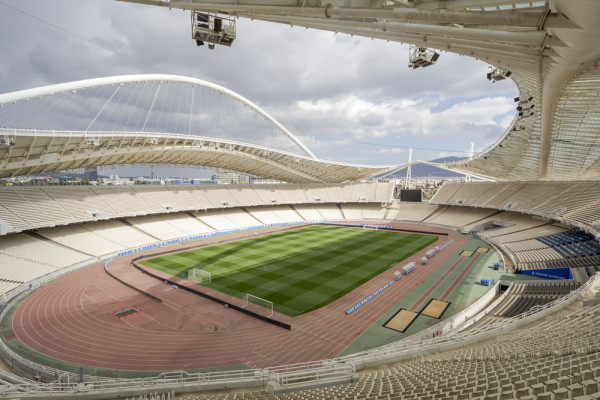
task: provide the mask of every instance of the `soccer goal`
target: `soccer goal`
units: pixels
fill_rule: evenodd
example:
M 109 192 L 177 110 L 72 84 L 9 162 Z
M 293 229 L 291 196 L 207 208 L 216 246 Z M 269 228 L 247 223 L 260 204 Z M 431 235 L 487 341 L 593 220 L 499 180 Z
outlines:
M 268 314 L 267 317 L 272 317 L 274 313 L 273 310 L 273 304 L 272 302 L 250 294 L 246 292 L 244 299 L 246 304 L 241 308 L 245 308 L 247 307 L 253 311 L 262 314 L 266 310 Z
M 210 272 L 195 268 L 191 268 L 193 269 L 188 270 L 188 280 L 193 280 L 197 282 L 204 284 L 202 285 L 210 284 L 211 282 L 211 274 Z

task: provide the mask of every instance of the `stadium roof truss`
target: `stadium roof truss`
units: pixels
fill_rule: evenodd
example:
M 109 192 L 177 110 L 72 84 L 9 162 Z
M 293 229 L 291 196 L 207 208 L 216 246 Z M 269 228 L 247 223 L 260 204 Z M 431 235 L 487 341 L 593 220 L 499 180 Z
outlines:
M 338 183 L 361 180 L 390 171 L 392 166 L 370 166 L 319 160 L 296 137 L 262 109 L 236 93 L 212 83 L 190 78 L 168 75 L 133 75 L 88 80 L 49 86 L 0 95 L 0 178 L 88 167 L 150 163 L 204 166 L 228 169 L 263 177 L 298 183 Z
M 447 165 L 448 168 L 503 180 L 563 180 L 600 178 L 600 148 L 598 143 L 600 128 L 600 72 L 599 68 L 600 50 L 597 41 L 600 36 L 600 3 L 596 0 L 545 0 L 541 1 L 497 0 L 330 0 L 276 0 L 174 0 L 170 1 L 148 0 L 120 0 L 134 3 L 218 13 L 399 42 L 466 55 L 482 60 L 505 72 L 509 71 L 520 92 L 519 102 L 514 105 L 521 108 L 506 133 L 492 146 L 471 160 Z

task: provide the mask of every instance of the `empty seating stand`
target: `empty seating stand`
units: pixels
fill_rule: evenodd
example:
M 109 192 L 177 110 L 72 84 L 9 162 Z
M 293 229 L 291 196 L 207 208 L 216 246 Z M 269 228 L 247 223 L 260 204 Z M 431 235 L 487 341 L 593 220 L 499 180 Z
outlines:
M 499 336 L 489 343 L 466 347 L 459 350 L 428 354 L 399 364 L 360 373 L 357 381 L 352 383 L 271 395 L 264 392 L 187 394 L 176 397 L 183 400 L 274 399 L 281 400 L 326 399 L 411 399 L 424 400 L 447 399 L 460 400 L 465 399 L 594 399 L 600 397 L 600 353 L 594 338 L 600 325 L 600 306 L 592 306 L 564 315 L 545 320 L 531 327 Z M 548 287 L 533 288 L 527 290 L 552 290 Z
M 514 288 L 507 297 L 506 301 L 493 312 L 494 315 L 502 317 L 514 317 L 528 311 L 535 306 L 540 306 L 549 303 L 566 295 L 580 286 L 580 282 L 563 282 L 559 282 L 513 284 Z
M 390 183 L 354 183 L 337 185 L 313 185 L 291 184 L 269 185 L 193 185 L 147 186 L 134 185 L 118 186 L 58 187 L 0 187 L 0 235 L 32 229 L 92 221 L 176 212 L 190 212 L 222 209 L 226 208 L 306 204 L 322 205 L 326 208 L 336 207 L 336 203 L 365 203 L 378 206 L 391 200 L 394 185 Z M 383 218 L 385 212 L 371 209 L 368 218 Z M 332 210 L 325 210 L 325 218 L 336 219 L 343 219 Z

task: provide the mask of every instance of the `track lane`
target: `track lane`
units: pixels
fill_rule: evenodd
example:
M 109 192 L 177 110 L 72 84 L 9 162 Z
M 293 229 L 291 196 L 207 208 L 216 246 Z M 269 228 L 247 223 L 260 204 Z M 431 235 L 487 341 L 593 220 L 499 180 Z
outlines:
M 41 288 L 21 305 L 15 314 L 14 329 L 18 338 L 34 350 L 52 357 L 78 364 L 116 369 L 155 370 L 193 369 L 238 364 L 260 367 L 316 360 L 334 357 L 417 286 L 423 283 L 446 259 L 470 240 L 453 232 L 430 246 L 443 244 L 448 239 L 455 240 L 441 255 L 394 284 L 349 316 L 345 315 L 345 311 L 391 280 L 391 274 L 397 267 L 392 268 L 327 306 L 307 314 L 291 319 L 292 331 L 285 331 L 207 301 L 184 291 L 171 288 L 139 273 L 133 275 L 128 264 L 131 257 L 115 259 L 109 268 L 127 279 L 133 279 L 151 293 L 163 299 L 164 304 L 159 304 L 138 293 L 115 282 L 105 275 L 100 264 L 70 274 Z M 139 306 L 141 313 L 120 321 L 111 312 L 131 305 Z M 393 224 L 397 227 L 415 229 L 415 225 Z M 417 259 L 423 256 L 427 248 L 411 256 Z

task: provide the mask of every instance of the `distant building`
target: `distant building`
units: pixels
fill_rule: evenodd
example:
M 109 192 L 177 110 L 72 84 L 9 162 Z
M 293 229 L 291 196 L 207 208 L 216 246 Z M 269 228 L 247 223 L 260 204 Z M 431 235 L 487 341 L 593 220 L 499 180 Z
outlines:
M 249 179 L 249 183 L 252 184 L 279 184 L 283 183 L 282 181 L 273 179 L 263 178 L 254 178 L 254 177 Z
M 224 170 L 218 170 L 213 178 L 218 184 L 248 184 L 250 180 L 249 175 L 243 174 L 237 172 Z

